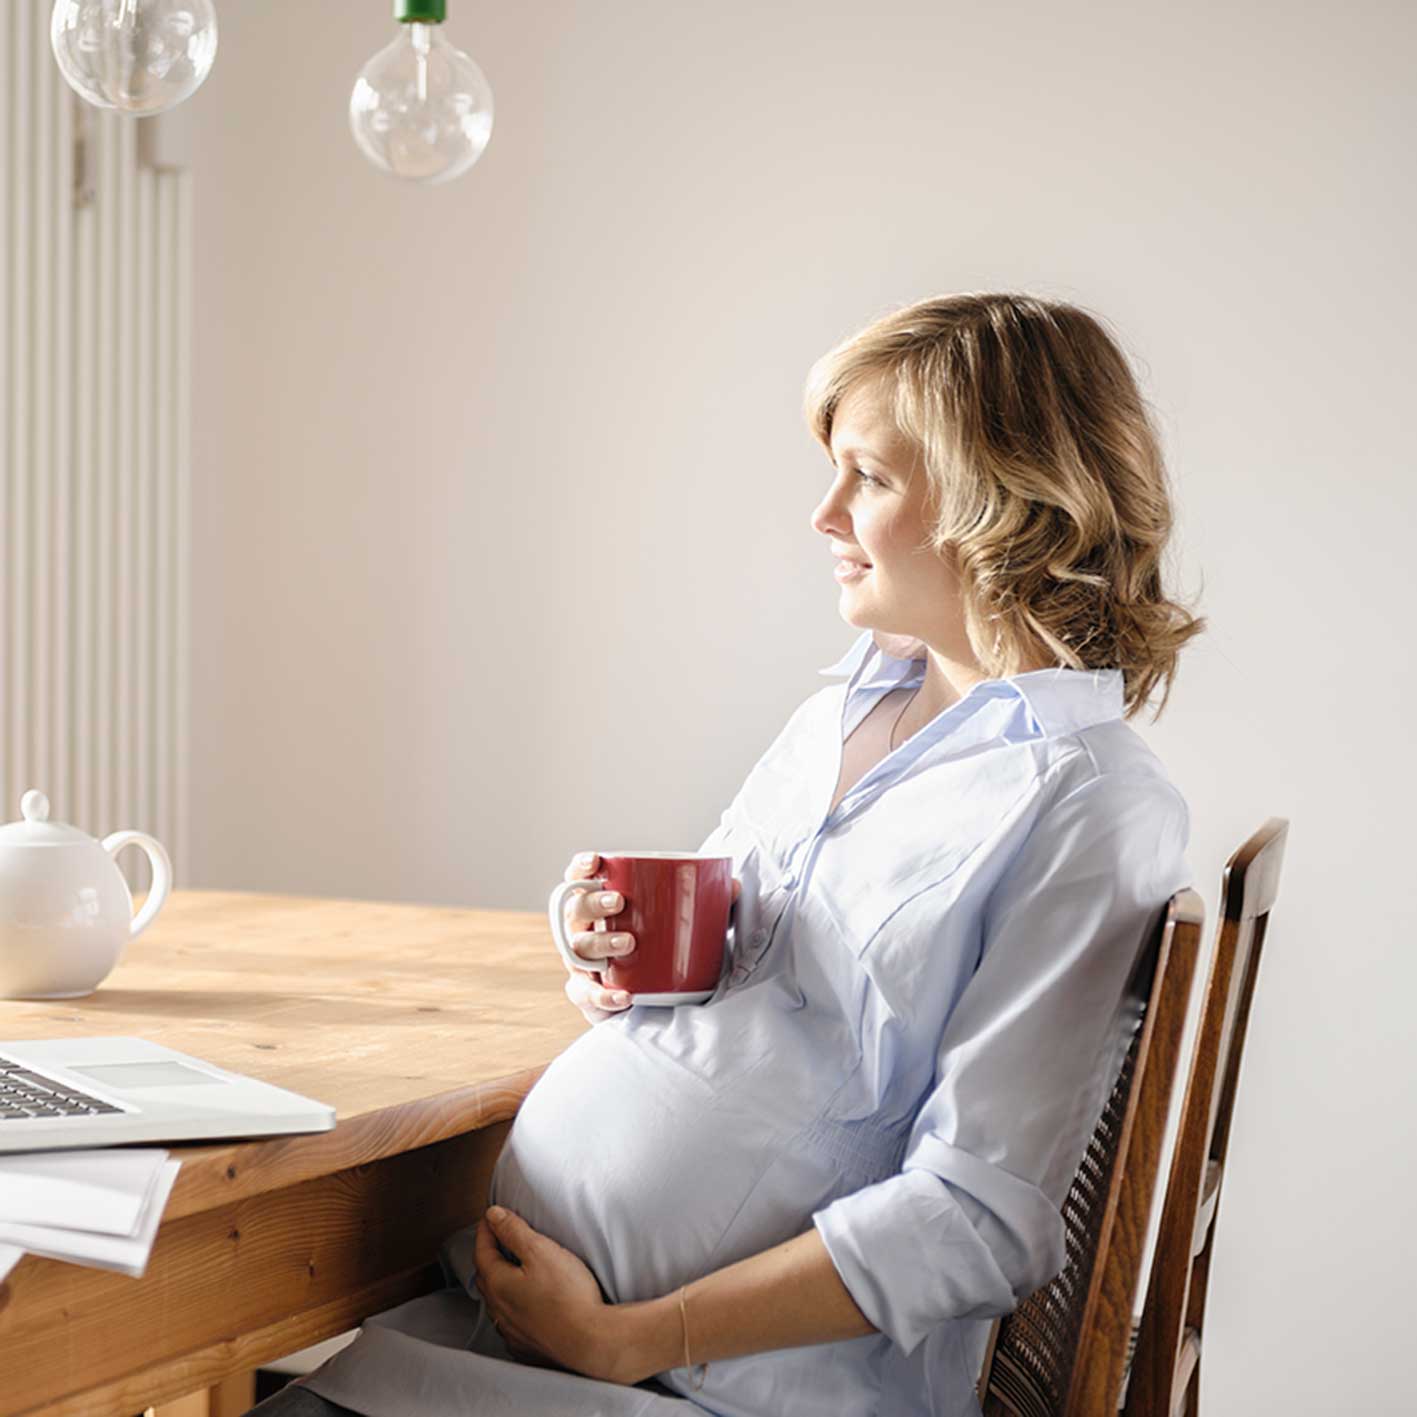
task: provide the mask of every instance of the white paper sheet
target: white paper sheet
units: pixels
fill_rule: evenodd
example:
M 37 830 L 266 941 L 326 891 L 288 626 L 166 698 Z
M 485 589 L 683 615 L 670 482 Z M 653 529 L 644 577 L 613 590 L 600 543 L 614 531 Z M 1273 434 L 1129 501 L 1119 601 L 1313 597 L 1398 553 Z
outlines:
M 10 1271 L 24 1255 L 24 1250 L 16 1246 L 0 1244 L 0 1282 L 3 1282 Z
M 130 1237 L 79 1229 L 0 1222 L 0 1251 L 9 1246 L 17 1246 L 24 1251 L 51 1258 L 114 1270 L 136 1277 L 143 1275 L 168 1196 L 181 1165 L 181 1161 L 167 1160 L 162 1163 L 156 1182 L 141 1210 L 134 1235 Z
M 163 1148 L 101 1148 L 0 1155 L 0 1222 L 80 1229 L 123 1236 L 134 1236 L 145 1204 L 149 1199 L 169 1153 Z

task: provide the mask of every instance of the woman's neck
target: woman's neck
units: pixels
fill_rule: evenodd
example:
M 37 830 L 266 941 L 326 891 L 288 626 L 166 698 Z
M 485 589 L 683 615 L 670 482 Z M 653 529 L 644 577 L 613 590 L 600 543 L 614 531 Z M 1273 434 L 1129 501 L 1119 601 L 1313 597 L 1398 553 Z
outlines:
M 927 647 L 924 680 L 907 716 L 920 724 L 927 722 L 965 696 L 974 685 L 989 677 L 977 663 L 969 664 L 948 658 L 937 651 Z

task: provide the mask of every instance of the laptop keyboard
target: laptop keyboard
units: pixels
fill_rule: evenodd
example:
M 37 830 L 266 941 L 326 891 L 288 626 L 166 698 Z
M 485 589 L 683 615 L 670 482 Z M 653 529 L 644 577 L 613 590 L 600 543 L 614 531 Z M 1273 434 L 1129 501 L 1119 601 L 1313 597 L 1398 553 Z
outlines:
M 85 1116 L 121 1112 L 121 1109 L 88 1094 L 31 1071 L 24 1066 L 0 1056 L 0 1120 Z

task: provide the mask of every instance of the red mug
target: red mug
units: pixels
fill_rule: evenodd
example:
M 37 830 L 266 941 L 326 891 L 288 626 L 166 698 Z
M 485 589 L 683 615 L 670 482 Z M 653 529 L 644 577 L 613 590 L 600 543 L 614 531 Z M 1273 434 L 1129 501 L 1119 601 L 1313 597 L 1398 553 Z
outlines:
M 713 995 L 721 975 L 732 899 L 732 857 L 694 853 L 609 851 L 600 853 L 600 873 L 596 877 L 560 882 L 551 892 L 548 909 L 553 938 L 568 967 L 584 970 L 589 964 L 572 950 L 563 912 L 566 900 L 576 891 L 616 891 L 622 898 L 622 910 L 604 920 L 605 931 L 626 931 L 634 937 L 634 951 L 628 959 L 606 959 L 598 974 L 603 987 L 629 992 L 633 1004 L 668 1005 L 700 1003 Z

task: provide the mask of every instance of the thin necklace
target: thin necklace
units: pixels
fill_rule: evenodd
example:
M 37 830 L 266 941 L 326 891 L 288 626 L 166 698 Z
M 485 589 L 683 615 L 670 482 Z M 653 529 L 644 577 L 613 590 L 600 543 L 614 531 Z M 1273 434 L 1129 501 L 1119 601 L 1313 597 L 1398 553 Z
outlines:
M 923 682 L 912 695 L 906 700 L 893 723 L 888 742 L 888 751 L 895 751 L 895 733 L 905 713 L 923 687 Z

